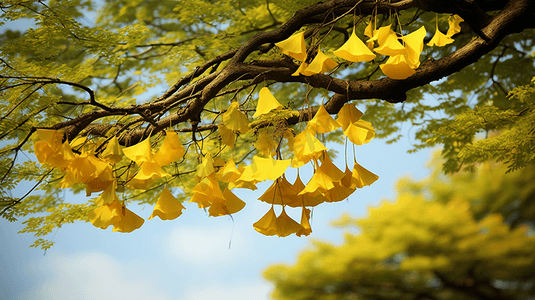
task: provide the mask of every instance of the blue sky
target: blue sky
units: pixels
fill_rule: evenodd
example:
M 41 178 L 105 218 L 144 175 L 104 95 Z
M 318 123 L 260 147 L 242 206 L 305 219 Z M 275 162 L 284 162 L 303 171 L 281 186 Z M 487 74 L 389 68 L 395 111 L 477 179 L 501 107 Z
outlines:
M 238 189 L 235 194 L 247 203 L 246 207 L 231 218 L 227 216 L 212 218 L 193 203 L 185 203 L 186 210 L 177 220 L 163 221 L 157 219 L 147 220 L 141 228 L 129 234 L 116 233 L 96 228 L 89 223 L 67 224 L 57 232 L 54 239 L 56 243 L 45 255 L 42 250 L 27 247 L 35 240 L 31 234 L 16 234 L 22 227 L 21 222 L 11 223 L 0 219 L 1 232 L 0 261 L 2 268 L 0 279 L 0 299 L 37 299 L 41 300 L 76 299 L 182 299 L 205 300 L 268 299 L 272 286 L 262 278 L 261 273 L 269 264 L 294 262 L 297 254 L 315 238 L 340 244 L 343 230 L 331 227 L 330 223 L 346 211 L 354 216 L 365 216 L 367 207 L 376 205 L 385 198 L 393 199 L 396 179 L 407 174 L 415 178 L 422 178 L 429 174 L 426 164 L 430 157 L 429 149 L 408 155 L 411 139 L 406 136 L 393 145 L 387 145 L 383 140 L 375 139 L 368 144 L 356 148 L 359 163 L 381 177 L 371 186 L 358 190 L 345 201 L 334 203 L 324 203 L 314 209 L 311 221 L 313 232 L 309 237 L 266 237 L 256 232 L 251 226 L 269 210 L 270 205 L 256 200 L 271 183 L 259 184 L 259 190 L 253 191 Z M 145 219 L 151 214 L 152 207 L 130 207 L 128 207 Z M 340 169 L 344 168 L 343 147 L 335 163 Z M 300 217 L 300 210 L 289 209 L 287 213 L 297 221 Z M 287 172 L 289 178 L 295 178 L 295 169 Z M 408 126 L 403 126 L 402 133 L 406 134 L 410 131 Z M 84 199 L 70 199 L 78 202 Z

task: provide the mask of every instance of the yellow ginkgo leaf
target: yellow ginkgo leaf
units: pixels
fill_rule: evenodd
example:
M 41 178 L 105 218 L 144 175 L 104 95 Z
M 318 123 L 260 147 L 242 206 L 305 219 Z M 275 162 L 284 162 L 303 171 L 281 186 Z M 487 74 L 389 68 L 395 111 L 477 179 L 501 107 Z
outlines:
M 37 141 L 34 145 L 34 153 L 38 160 L 41 164 L 45 164 L 47 160 L 55 151 L 47 142 L 43 141 Z
M 370 18 L 370 23 L 369 21 L 364 31 L 364 35 L 370 38 L 371 39 L 374 35 L 375 27 L 374 29 L 373 22 L 375 20 L 371 19 Z
M 183 157 L 185 153 L 185 149 L 184 149 L 180 140 L 177 133 L 173 130 L 167 130 L 165 138 L 162 144 L 159 149 L 154 156 L 154 160 L 161 166 L 166 166 L 171 163 L 177 161 Z
M 337 167 L 332 162 L 326 151 L 324 153 L 324 158 L 320 167 L 318 168 L 320 169 L 329 177 L 330 177 L 332 182 L 339 182 L 343 178 L 345 174 Z
M 327 133 L 335 130 L 341 127 L 339 123 L 334 120 L 326 110 L 321 104 L 313 119 L 308 122 L 307 127 L 310 131 L 318 133 Z
M 56 150 L 61 147 L 63 143 L 62 140 L 64 135 L 63 131 L 58 130 L 46 129 L 37 129 L 36 131 L 40 141 L 43 141 L 47 143 L 52 149 Z
M 344 176 L 341 180 L 340 183 L 343 187 L 350 188 L 352 187 L 352 171 L 348 166 L 346 162 L 346 167 L 345 169 Z
M 284 175 L 283 176 L 274 181 L 273 183 L 258 199 L 264 202 L 272 204 L 285 205 L 292 207 L 298 207 L 302 205 L 301 201 L 298 197 L 299 190 L 295 190 L 294 186 L 288 182 Z
M 303 190 L 298 194 L 302 195 L 305 194 L 310 194 L 316 196 L 319 194 L 324 195 L 330 190 L 334 188 L 336 183 L 341 181 L 345 174 L 334 165 L 325 151 L 323 161 L 320 167 L 315 170 L 314 174 L 311 179 Z
M 202 193 L 194 193 L 188 202 L 192 202 L 197 203 L 199 209 L 200 208 L 208 208 L 212 205 L 213 201 L 213 197 L 212 197 L 209 195 Z
M 239 211 L 245 207 L 246 203 L 239 198 L 233 193 L 229 189 L 225 189 L 223 193 L 224 201 L 214 201 L 209 209 L 209 216 L 214 216 L 214 217 L 233 214 Z
M 405 79 L 409 77 L 415 73 L 415 71 L 408 62 L 405 57 L 405 55 L 395 55 L 397 56 L 392 56 L 387 60 L 385 64 L 379 65 L 384 74 L 391 78 L 400 80 Z
M 113 180 L 108 186 L 101 194 L 96 200 L 95 203 L 100 206 L 114 202 L 118 202 L 119 200 L 116 194 L 117 185 L 117 181 Z
M 449 26 L 449 28 L 446 34 L 446 36 L 451 37 L 461 31 L 460 22 L 462 22 L 464 21 L 461 17 L 457 15 L 453 15 L 448 18 Z
M 128 209 L 123 204 L 122 211 L 123 215 L 121 219 L 121 220 L 114 224 L 112 225 L 114 226 L 112 231 L 115 232 L 119 232 L 128 233 L 133 231 L 139 228 L 143 225 L 144 221 L 144 219 L 140 217 L 139 216 Z
M 157 216 L 162 220 L 171 220 L 175 219 L 180 216 L 185 208 L 170 192 L 166 186 L 156 203 L 152 213 L 148 219 L 151 219 Z
M 67 188 L 78 182 L 86 183 L 98 177 L 109 165 L 109 164 L 102 161 L 97 158 L 92 154 L 85 152 L 73 159 L 69 165 L 66 169 L 67 172 L 66 175 L 60 183 L 60 188 Z
M 335 120 L 343 127 L 341 128 L 345 131 L 349 125 L 358 121 L 363 115 L 361 111 L 357 109 L 355 105 L 347 103 L 342 107 L 338 113 L 338 118 Z
M 48 158 L 46 163 L 54 167 L 64 170 L 68 167 L 77 156 L 73 152 L 68 142 L 66 140 L 57 150 L 55 154 L 53 154 Z M 98 161 L 102 165 L 107 165 L 107 164 L 97 159 L 92 155 L 91 155 L 94 159 Z
M 134 179 L 140 180 L 155 179 L 165 177 L 170 175 L 161 168 L 160 165 L 153 160 L 154 161 L 148 161 L 143 163 L 141 166 L 140 170 L 138 172 L 134 177 Z
M 293 168 L 297 168 L 307 163 L 312 159 L 317 158 L 327 149 L 314 135 L 310 130 L 306 129 L 305 130 L 296 136 L 295 135 L 293 146 L 294 158 L 291 165 Z
M 305 70 L 305 72 L 310 72 L 314 74 L 329 72 L 330 71 L 338 65 L 336 62 L 326 55 L 318 48 L 318 52 L 315 57 Z
M 327 191 L 324 196 L 326 202 L 337 202 L 342 201 L 348 198 L 348 197 L 357 189 L 353 187 L 349 187 L 345 186 L 341 181 L 339 182 L 334 182 L 334 188 Z M 350 180 L 352 177 L 351 171 L 349 175 Z
M 350 37 L 340 48 L 333 52 L 333 54 L 348 61 L 355 62 L 360 62 L 369 61 L 373 60 L 377 55 L 373 54 L 363 41 L 357 37 L 354 29 Z
M 76 156 L 73 152 L 68 142 L 66 140 L 63 144 L 57 145 L 52 145 L 45 141 L 39 141 L 34 144 L 34 152 L 40 163 L 49 165 L 56 168 L 63 170 L 69 165 Z M 46 137 L 52 139 L 55 137 Z
M 195 176 L 197 180 L 201 180 L 215 172 L 212 156 L 208 153 L 204 157 L 201 164 L 197 165 L 196 170 L 196 174 Z
M 236 166 L 234 162 L 233 158 L 230 158 L 228 162 L 216 172 L 216 179 L 219 181 L 223 182 L 227 182 L 227 183 L 236 181 L 241 175 L 241 173 Z
M 391 31 L 390 32 L 386 37 L 386 39 L 381 43 L 380 41 L 380 46 L 374 49 L 374 51 L 380 54 L 389 56 L 404 55 L 408 52 L 407 51 L 404 46 L 400 43 L 395 32 Z
M 312 232 L 309 220 L 310 220 L 310 213 L 311 213 L 310 209 L 307 209 L 303 207 L 302 210 L 301 220 L 300 225 L 303 227 L 295 233 L 298 236 L 303 236 L 301 235 L 307 236 Z
M 103 191 L 109 187 L 109 185 L 116 181 L 116 178 L 114 177 L 111 165 L 108 165 L 104 170 L 97 175 L 97 177 L 89 181 L 84 183 L 86 188 L 86 196 L 90 196 L 92 192 L 98 192 Z
M 218 127 L 219 134 L 221 138 L 221 142 L 229 147 L 233 149 L 235 144 L 235 133 L 224 125 L 225 124 L 219 124 Z
M 364 31 L 364 35 L 370 38 L 367 42 L 366 40 L 366 45 L 368 49 L 373 50 L 374 46 L 374 40 L 371 40 L 372 37 L 373 39 L 375 28 L 375 27 L 373 24 L 374 19 L 371 19 Z
M 287 128 L 282 135 L 284 137 L 282 138 L 286 140 L 286 145 L 288 150 L 293 152 L 294 151 L 293 146 L 294 148 L 294 144 L 295 138 L 293 129 L 289 128 Z
M 239 178 L 234 181 L 230 182 L 229 181 L 228 189 L 241 188 L 249 189 L 252 190 L 256 190 L 257 188 L 255 184 L 259 182 L 258 180 L 245 181 L 240 179 L 244 172 L 249 169 L 241 165 L 237 166 L 238 170 L 241 174 Z M 252 173 L 252 170 L 247 171 Z
M 259 98 L 255 113 L 252 118 L 256 118 L 263 115 L 267 114 L 273 110 L 277 110 L 283 108 L 283 107 L 275 98 L 267 87 L 263 87 L 260 91 L 259 94 Z
M 261 182 L 267 180 L 275 180 L 282 175 L 291 163 L 291 159 L 285 160 L 278 160 L 271 158 L 262 158 L 258 156 L 253 156 L 253 163 L 245 168 L 239 180 L 243 181 L 252 182 Z
M 364 186 L 368 186 L 370 185 L 377 180 L 378 180 L 379 176 L 376 175 L 363 167 L 356 162 L 355 162 L 352 173 L 352 177 L 351 186 L 354 187 L 359 188 L 363 188 Z
M 244 134 L 249 131 L 249 122 L 245 114 L 239 110 L 239 102 L 232 102 L 228 108 L 226 112 L 221 115 L 223 124 L 229 129 Z
M 117 136 L 113 136 L 108 143 L 108 144 L 100 156 L 102 159 L 112 164 L 119 163 L 122 159 L 123 155 Z
M 226 162 L 225 160 L 220 157 L 217 157 L 213 158 L 213 166 L 216 171 L 225 166 Z
M 291 75 L 294 76 L 300 76 L 298 75 L 310 76 L 316 74 L 316 73 L 307 70 L 307 69 L 309 65 L 304 60 L 300 65 L 298 69 Z
M 228 213 L 226 214 L 231 214 L 236 213 L 243 209 L 246 205 L 246 203 L 238 197 L 231 191 L 229 189 L 225 189 L 223 193 L 223 197 L 225 198 L 225 209 Z
M 405 48 L 407 49 L 406 58 L 407 62 L 410 67 L 414 69 L 419 67 L 420 63 L 419 57 L 423 49 L 424 41 L 427 32 L 424 25 L 417 30 L 407 35 L 402 38 L 405 44 Z
M 197 203 L 199 208 L 206 208 L 211 206 L 215 202 L 222 202 L 225 200 L 222 192 L 219 185 L 218 181 L 214 178 L 212 178 L 216 176 L 212 175 L 203 179 L 192 189 L 193 195 L 189 201 Z
M 268 157 L 273 157 L 276 153 L 277 144 L 274 140 L 273 138 L 273 134 L 269 134 L 266 130 L 262 130 L 264 131 L 261 131 L 254 145 L 254 147 L 258 150 L 261 155 Z
M 285 211 L 284 206 L 281 213 L 277 218 L 277 223 L 279 230 L 278 234 L 276 234 L 280 237 L 285 237 L 298 232 L 299 231 L 303 229 L 303 227 L 298 223 L 287 215 Z
M 304 31 L 294 35 L 283 41 L 276 43 L 275 44 L 284 54 L 303 62 L 306 58 L 306 45 L 304 37 Z
M 62 189 L 70 188 L 71 187 L 75 184 L 81 182 L 79 177 L 76 177 L 75 173 L 67 171 L 65 175 L 62 179 L 58 184 L 58 187 Z
M 311 194 L 315 196 L 319 194 L 324 194 L 330 189 L 334 188 L 333 180 L 319 168 L 314 172 L 314 174 L 303 190 L 298 195 Z
M 344 130 L 344 134 L 348 137 L 351 142 L 357 145 L 362 145 L 367 143 L 373 139 L 375 135 L 375 131 L 370 122 L 365 121 L 360 119 L 356 122 L 351 124 Z
M 324 202 L 325 202 L 325 200 L 322 194 L 318 192 L 319 193 L 314 193 L 312 194 L 308 193 L 304 194 L 300 194 L 301 191 L 306 187 L 300 178 L 299 173 L 293 185 L 294 190 L 298 193 L 298 199 L 300 206 L 316 206 Z
M 387 25 L 387 26 L 380 27 L 379 29 L 375 30 L 373 30 L 373 36 L 367 41 L 369 42 L 373 42 L 378 41 L 376 42 L 380 45 L 379 46 L 384 44 L 387 39 L 390 35 L 395 34 L 391 29 L 391 25 Z
M 240 188 L 252 190 L 256 190 L 257 188 L 255 184 L 257 183 L 255 182 L 254 182 L 235 180 L 237 181 L 231 182 L 229 183 L 228 188 L 229 189 Z
M 138 165 L 140 165 L 145 162 L 149 162 L 153 160 L 151 148 L 150 139 L 146 137 L 146 139 L 139 143 L 129 147 L 123 149 L 124 155 L 133 161 Z
M 158 163 L 154 161 L 148 161 L 143 163 L 140 168 L 138 172 L 127 182 L 127 187 L 134 189 L 148 189 L 159 179 L 164 177 L 171 176 L 161 168 Z
M 277 235 L 279 232 L 276 215 L 272 206 L 270 210 L 259 220 L 253 224 L 254 229 L 260 233 L 267 236 Z
M 103 206 L 98 207 L 93 210 L 88 212 L 88 218 L 91 223 L 96 227 L 103 229 L 105 229 L 109 226 L 115 224 L 121 220 L 123 215 L 122 214 L 123 205 L 118 202 L 112 202 L 112 203 L 101 205 Z
M 454 42 L 455 41 L 451 37 L 444 34 L 440 31 L 438 27 L 438 23 L 437 22 L 436 30 L 434 35 L 431 40 L 426 44 L 429 46 L 435 46 L 442 47 L 449 44 Z

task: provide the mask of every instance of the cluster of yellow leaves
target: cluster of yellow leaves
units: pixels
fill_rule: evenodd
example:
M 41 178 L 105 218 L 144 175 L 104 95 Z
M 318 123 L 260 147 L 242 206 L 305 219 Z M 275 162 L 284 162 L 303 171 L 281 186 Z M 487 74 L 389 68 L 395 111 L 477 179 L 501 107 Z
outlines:
M 321 104 L 313 119 L 308 122 L 306 128 L 300 133 L 295 136 L 287 131 L 281 134 L 281 139 L 286 137 L 288 148 L 293 154 L 292 160 L 275 160 L 273 157 L 280 142 L 274 141 L 273 134 L 260 133 L 259 141 L 254 145 L 264 157 L 257 156 L 253 157 L 253 164 L 247 167 L 239 180 L 254 183 L 269 179 L 275 182 L 259 197 L 261 201 L 272 204 L 272 208 L 258 221 L 252 225 L 256 230 L 265 235 L 287 236 L 294 233 L 299 236 L 311 234 L 310 222 L 310 211 L 307 207 L 313 207 L 325 202 L 336 202 L 344 200 L 357 189 L 371 184 L 379 178 L 355 162 L 352 170 L 346 165 L 344 173 L 334 165 L 327 154 L 327 149 L 315 135 L 331 132 L 341 128 L 350 141 L 358 145 L 368 143 L 376 134 L 370 123 L 360 119 L 363 114 L 353 104 L 346 104 L 339 112 L 338 119 L 334 120 Z M 263 88 L 260 94 L 256 116 L 270 114 L 282 107 L 267 88 Z M 286 179 L 284 172 L 289 167 L 298 168 L 310 162 L 313 166 L 314 173 L 309 182 L 305 185 L 298 174 L 293 184 Z M 299 224 L 287 215 L 285 210 L 286 207 L 302 207 L 301 220 Z M 282 205 L 280 216 L 276 215 L 273 205 Z
M 266 235 L 287 236 L 294 233 L 299 236 L 310 234 L 310 208 L 325 202 L 336 202 L 344 200 L 357 189 L 371 184 L 379 178 L 361 166 L 355 161 L 352 170 L 346 165 L 344 173 L 333 164 L 327 153 L 328 149 L 315 135 L 331 132 L 341 128 L 349 140 L 357 145 L 368 143 L 376 134 L 370 123 L 361 119 L 363 114 L 353 104 L 346 104 L 340 111 L 335 121 L 322 105 L 303 131 L 296 135 L 287 127 L 277 134 L 269 132 L 269 128 L 258 129 L 255 147 L 258 151 L 248 166 L 236 165 L 232 157 L 226 161 L 209 153 L 203 154 L 194 176 L 196 184 L 191 190 L 190 202 L 196 203 L 198 207 L 207 210 L 212 217 L 234 214 L 245 207 L 245 203 L 230 190 L 237 188 L 256 189 L 256 184 L 270 179 L 274 182 L 258 199 L 272 205 L 268 213 L 252 226 L 259 232 Z M 39 139 L 33 147 L 39 162 L 61 170 L 65 173 L 59 184 L 59 188 L 68 188 L 79 183 L 85 184 L 87 196 L 94 192 L 102 192 L 95 201 L 97 207 L 88 213 L 88 219 L 94 226 L 103 229 L 113 226 L 113 231 L 130 232 L 142 226 L 145 220 L 129 210 L 117 195 L 118 187 L 145 190 L 153 188 L 170 176 L 164 169 L 170 164 L 183 158 L 185 151 L 176 131 L 167 130 L 163 142 L 157 151 L 153 151 L 149 138 L 127 148 L 120 146 L 117 136 L 112 136 L 103 144 L 80 138 L 72 142 L 63 141 L 63 131 L 37 129 Z M 247 117 L 239 108 L 239 102 L 233 102 L 221 116 L 221 122 L 218 127 L 222 143 L 233 149 L 237 134 L 247 134 L 251 126 Z M 157 216 L 163 220 L 171 220 L 180 216 L 185 208 L 165 186 L 148 220 Z M 257 119 L 269 119 L 286 110 L 265 86 L 260 90 L 257 108 L 253 117 Z M 315 173 L 306 185 L 298 175 L 294 183 L 288 182 L 284 174 L 289 167 L 298 168 L 310 162 Z M 128 172 L 121 172 L 123 177 L 116 177 L 114 167 L 126 157 L 129 161 Z M 286 214 L 286 207 L 301 208 L 301 220 L 298 224 Z M 288 148 L 293 154 L 293 159 L 280 159 L 280 148 L 283 138 Z M 281 212 L 277 217 L 273 205 L 283 206 Z
M 95 202 L 98 206 L 88 214 L 88 219 L 94 226 L 105 229 L 111 225 L 115 226 L 112 231 L 130 232 L 142 226 L 145 220 L 126 208 L 125 204 L 116 196 L 117 180 L 113 173 L 113 164 L 118 163 L 125 156 L 133 161 L 139 168 L 137 173 L 128 179 L 128 187 L 138 189 L 147 189 L 155 180 L 170 175 L 161 168 L 181 158 L 185 152 L 177 135 L 173 130 L 168 131 L 165 139 L 159 150 L 153 155 L 149 139 L 130 147 L 122 149 L 116 136 L 112 137 L 98 158 L 95 154 L 98 145 L 81 140 L 74 140 L 71 146 L 68 141 L 62 142 L 63 132 L 54 130 L 38 129 L 37 132 L 39 139 L 34 146 L 35 154 L 40 163 L 49 165 L 65 172 L 63 179 L 59 183 L 59 188 L 68 188 L 77 183 L 85 184 L 87 196 L 94 192 L 102 192 Z M 166 187 L 159 199 L 150 218 L 158 216 L 162 219 L 173 219 L 179 216 L 184 208 L 180 202 L 170 194 Z M 71 147 L 78 149 L 75 154 Z
M 369 39 L 364 43 L 356 34 L 354 29 L 348 40 L 338 49 L 332 53 L 338 57 L 351 62 L 364 62 L 373 60 L 376 56 L 373 52 L 390 57 L 380 67 L 385 75 L 394 79 L 404 79 L 414 74 L 420 63 L 419 58 L 423 49 L 424 39 L 427 33 L 423 26 L 417 30 L 404 36 L 398 37 L 398 34 L 391 29 L 391 25 L 383 26 L 378 29 L 372 28 L 373 20 L 368 23 L 364 33 Z M 285 40 L 275 44 L 285 54 L 301 62 L 299 67 L 293 76 L 310 76 L 315 74 L 328 72 L 338 65 L 335 61 L 326 55 L 318 48 L 317 54 L 308 65 L 304 31 Z M 439 31 L 437 22 L 436 31 L 428 46 L 444 46 L 454 41 L 452 36 L 460 32 L 459 23 L 463 21 L 459 16 L 455 15 L 449 18 L 449 30 L 445 35 Z

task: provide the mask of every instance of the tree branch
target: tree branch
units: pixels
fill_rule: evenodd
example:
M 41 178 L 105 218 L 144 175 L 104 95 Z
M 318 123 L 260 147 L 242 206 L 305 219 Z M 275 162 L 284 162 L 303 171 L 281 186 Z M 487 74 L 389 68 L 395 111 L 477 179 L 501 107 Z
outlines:
M 127 115 L 138 114 L 150 121 L 148 127 L 135 129 L 122 128 L 128 132 L 120 139 L 122 144 L 129 145 L 144 139 L 150 133 L 154 134 L 167 127 L 191 120 L 196 121 L 206 104 L 219 95 L 226 86 L 238 80 L 252 80 L 256 83 L 268 80 L 280 82 L 299 82 L 336 93 L 325 105 L 328 112 L 334 115 L 347 101 L 363 99 L 382 99 L 392 103 L 405 102 L 407 91 L 430 83 L 452 74 L 477 61 L 480 57 L 494 49 L 506 35 L 521 31 L 529 24 L 533 23 L 534 4 L 528 0 L 509 1 L 495 17 L 489 18 L 485 11 L 503 5 L 504 1 L 464 1 L 460 0 L 442 1 L 431 1 L 413 0 L 395 1 L 333 0 L 308 7 L 301 10 L 276 30 L 258 33 L 239 48 L 212 59 L 178 81 L 169 89 L 159 97 L 148 103 L 126 108 L 109 108 L 84 114 L 72 120 L 56 124 L 53 128 L 64 128 L 70 140 L 94 121 L 106 116 L 122 114 Z M 437 60 L 431 59 L 422 63 L 414 75 L 404 80 L 385 78 L 372 81 L 343 80 L 322 74 L 307 76 L 291 76 L 298 66 L 285 58 L 273 61 L 259 61 L 245 62 L 250 54 L 256 51 L 266 51 L 273 47 L 274 43 L 286 39 L 298 30 L 318 19 L 328 22 L 352 11 L 358 3 L 358 14 L 366 14 L 376 10 L 380 12 L 393 9 L 398 10 L 417 7 L 431 11 L 465 14 L 465 18 L 476 32 L 480 31 L 479 36 L 449 55 Z M 317 108 L 300 109 L 300 116 L 289 119 L 289 125 L 305 121 L 316 112 Z M 209 74 L 204 77 L 192 82 L 211 68 L 216 68 L 222 62 L 229 60 L 228 64 L 221 70 Z M 161 116 L 172 108 L 178 108 L 177 112 L 163 118 L 153 118 L 157 114 Z M 467 15 L 473 8 L 476 13 Z

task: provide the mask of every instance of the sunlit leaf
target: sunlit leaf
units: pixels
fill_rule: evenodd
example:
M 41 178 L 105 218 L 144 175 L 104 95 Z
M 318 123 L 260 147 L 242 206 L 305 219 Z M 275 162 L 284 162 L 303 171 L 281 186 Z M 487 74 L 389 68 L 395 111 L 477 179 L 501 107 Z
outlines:
M 392 56 L 387 60 L 385 64 L 379 65 L 384 74 L 393 79 L 405 79 L 409 77 L 415 73 L 415 70 L 411 66 L 404 55 L 395 55 L 397 56 Z
M 170 192 L 166 186 L 156 203 L 152 213 L 148 219 L 151 219 L 157 216 L 162 220 L 171 220 L 175 219 L 180 216 L 185 208 Z
M 267 236 L 278 235 L 280 230 L 278 225 L 277 218 L 277 217 L 272 206 L 271 209 L 259 220 L 253 224 L 254 229 L 260 233 Z
M 222 143 L 231 148 L 234 148 L 235 144 L 235 133 L 224 125 L 219 123 L 218 127 L 219 135 L 220 133 Z
M 312 231 L 310 224 L 310 213 L 311 213 L 310 209 L 305 208 L 303 207 L 302 211 L 301 220 L 300 224 L 302 228 L 296 232 L 297 237 L 298 236 L 309 236 Z
M 333 52 L 333 54 L 339 57 L 352 62 L 360 62 L 369 61 L 373 60 L 376 56 L 357 36 L 355 33 L 354 29 L 349 39 L 338 49 Z
M 219 201 L 222 200 L 218 198 L 214 198 L 214 200 L 208 211 L 210 216 L 214 216 L 214 217 L 233 214 L 239 211 L 245 207 L 246 203 L 238 197 L 228 189 L 225 189 L 223 193 L 223 201 Z
M 173 130 L 167 130 L 165 138 L 162 144 L 159 149 L 154 155 L 154 159 L 161 167 L 166 166 L 171 163 L 177 161 L 183 157 L 185 153 L 185 149 L 184 149 L 180 140 L 177 133 Z
M 283 53 L 300 61 L 305 61 L 306 57 L 306 46 L 304 36 L 304 31 L 299 33 L 298 33 L 283 41 L 274 44 L 280 48 Z
M 102 159 L 112 164 L 120 162 L 122 160 L 123 154 L 117 136 L 113 136 L 108 143 L 108 144 L 100 156 Z
M 345 131 L 349 125 L 358 121 L 363 115 L 363 113 L 359 110 L 353 104 L 347 103 L 342 107 L 338 113 L 338 118 L 335 120 L 343 127 L 341 128 Z
M 239 110 L 239 102 L 232 102 L 229 106 L 226 112 L 221 115 L 222 120 L 224 125 L 231 130 L 236 131 L 242 134 L 248 133 L 249 129 L 249 122 L 245 114 Z
M 88 219 L 94 226 L 105 230 L 108 226 L 113 225 L 120 221 L 123 217 L 122 213 L 123 205 L 118 202 L 114 202 L 106 204 L 96 208 L 88 213 Z
M 124 148 L 123 151 L 124 155 L 133 161 L 137 164 L 140 165 L 145 162 L 149 162 L 153 160 L 153 157 L 151 148 L 150 139 L 146 137 L 146 139 L 139 143 L 129 147 Z
M 371 172 L 366 169 L 356 162 L 355 161 L 352 173 L 353 178 L 351 182 L 351 186 L 353 187 L 360 188 L 371 185 L 374 182 L 379 179 L 379 176 L 378 176 Z
M 259 98 L 255 113 L 252 118 L 256 118 L 263 115 L 267 114 L 273 110 L 275 110 L 283 108 L 283 107 L 275 98 L 267 87 L 265 87 L 260 90 L 259 94 Z
M 315 57 L 305 70 L 305 72 L 309 72 L 314 74 L 318 74 L 318 73 L 322 74 L 330 71 L 338 65 L 336 62 L 326 55 L 318 48 L 318 52 Z
M 318 133 L 327 133 L 335 130 L 341 127 L 341 126 L 338 122 L 334 120 L 326 110 L 321 104 L 313 119 L 308 122 L 307 127 L 310 131 Z
M 140 217 L 139 216 L 128 209 L 123 204 L 122 209 L 122 218 L 117 222 L 113 224 L 113 232 L 119 232 L 128 233 L 133 231 L 141 227 L 144 223 L 144 219 Z
M 291 159 L 285 160 L 279 160 L 271 158 L 262 158 L 258 156 L 253 156 L 253 163 L 245 168 L 239 180 L 251 182 L 259 182 L 267 180 L 275 180 L 282 175 L 291 163 Z

